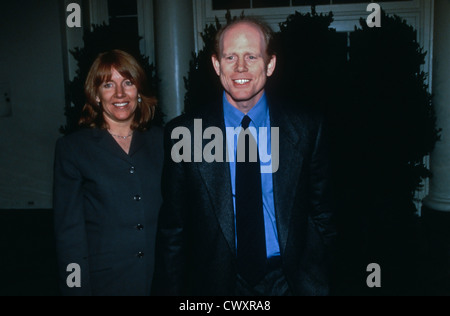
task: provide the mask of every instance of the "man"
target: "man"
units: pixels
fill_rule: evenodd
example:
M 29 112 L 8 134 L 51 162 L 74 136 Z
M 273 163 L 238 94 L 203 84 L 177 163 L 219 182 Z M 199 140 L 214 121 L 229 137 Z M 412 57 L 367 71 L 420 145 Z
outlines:
M 265 88 L 267 80 L 275 70 L 277 58 L 271 48 L 273 39 L 270 28 L 257 20 L 246 18 L 231 23 L 218 32 L 216 40 L 216 51 L 212 57 L 212 63 L 224 89 L 224 96 L 221 102 L 196 115 L 183 115 L 166 125 L 165 146 L 165 162 L 162 181 L 163 201 L 158 224 L 155 277 L 152 292 L 158 295 L 255 295 L 271 296 L 292 295 L 327 295 L 329 291 L 329 261 L 330 247 L 335 234 L 331 221 L 332 209 L 330 204 L 327 154 L 321 117 L 308 112 L 291 113 L 281 108 L 283 104 L 266 96 Z M 192 158 L 176 163 L 173 155 L 177 128 L 183 128 L 195 135 L 196 119 L 201 119 L 202 131 L 215 126 L 227 135 L 223 147 L 226 159 L 209 162 L 194 157 L 197 145 L 191 141 L 194 150 L 186 152 Z M 272 172 L 262 172 L 264 165 L 261 149 L 271 147 Z M 225 133 L 230 128 L 242 127 L 247 133 Z M 252 160 L 250 150 L 256 141 L 258 148 Z M 267 137 L 261 137 L 262 127 L 269 131 Z M 245 159 L 239 159 L 243 147 Z M 205 139 L 200 149 L 205 148 Z

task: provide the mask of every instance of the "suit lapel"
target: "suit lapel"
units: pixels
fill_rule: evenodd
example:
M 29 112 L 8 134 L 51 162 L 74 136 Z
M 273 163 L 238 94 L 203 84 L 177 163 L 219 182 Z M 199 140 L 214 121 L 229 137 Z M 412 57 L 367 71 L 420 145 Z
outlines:
M 279 168 L 277 172 L 273 174 L 273 186 L 275 210 L 277 222 L 278 233 L 280 248 L 283 254 L 286 247 L 288 237 L 293 205 L 297 189 L 301 168 L 302 168 L 303 158 L 299 149 L 301 139 L 297 130 L 285 112 L 276 104 L 270 108 L 271 122 L 271 128 L 279 127 Z
M 196 164 L 204 181 L 219 224 L 226 240 L 232 253 L 236 254 L 235 237 L 235 232 L 234 211 L 229 164 L 225 158 L 223 162 L 215 162 L 209 163 L 204 161 Z M 203 116 L 202 124 L 203 130 L 209 127 L 217 127 L 222 131 L 223 139 L 223 153 L 226 153 L 226 137 L 222 106 L 218 103 L 208 114 Z M 203 140 L 203 148 L 209 140 Z
M 293 206 L 303 162 L 303 157 L 300 150 L 301 140 L 301 136 L 298 130 L 291 121 L 286 113 L 275 105 L 270 107 L 271 127 L 279 127 L 279 169 L 273 176 L 273 187 L 276 217 L 281 252 L 285 251 L 289 233 L 289 229 Z M 225 158 L 225 162 L 218 162 L 208 163 L 204 161 L 196 164 L 204 181 L 217 218 L 222 231 L 233 254 L 236 254 L 234 212 L 229 165 Z M 219 127 L 222 131 L 224 136 L 223 153 L 226 154 L 226 134 L 222 106 L 217 105 L 215 110 L 203 116 L 202 129 L 204 130 L 209 127 Z M 210 141 L 204 139 L 203 147 Z

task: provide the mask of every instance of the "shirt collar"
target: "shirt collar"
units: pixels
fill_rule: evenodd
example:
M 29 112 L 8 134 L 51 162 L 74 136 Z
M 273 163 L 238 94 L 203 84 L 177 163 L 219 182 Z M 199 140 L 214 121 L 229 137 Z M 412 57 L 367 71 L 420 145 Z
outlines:
M 248 115 L 252 121 L 255 127 L 260 127 L 264 126 L 268 115 L 268 108 L 266 94 L 264 93 L 263 95 L 254 107 L 249 111 Z M 241 125 L 242 120 L 244 117 L 246 115 L 236 108 L 227 100 L 226 94 L 224 91 L 223 100 L 224 116 L 225 116 L 227 123 L 233 127 L 237 127 Z

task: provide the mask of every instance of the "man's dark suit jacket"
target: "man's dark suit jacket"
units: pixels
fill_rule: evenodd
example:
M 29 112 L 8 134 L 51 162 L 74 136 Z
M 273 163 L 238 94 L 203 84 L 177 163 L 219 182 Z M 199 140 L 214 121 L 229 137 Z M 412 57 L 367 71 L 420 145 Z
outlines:
M 176 163 L 171 160 L 171 148 L 179 140 L 171 140 L 171 134 L 175 127 L 184 126 L 194 135 L 194 119 L 202 119 L 203 131 L 209 127 L 218 127 L 225 131 L 222 102 L 197 115 L 184 115 L 173 120 L 165 128 L 165 157 L 162 182 L 163 202 L 158 222 L 156 264 L 153 293 L 157 295 L 234 295 L 237 276 L 234 214 L 229 165 L 227 161 L 210 163 L 204 162 Z M 282 264 L 291 292 L 295 295 L 329 295 L 329 276 L 331 245 L 335 235 L 334 227 L 331 223 L 332 213 L 327 146 L 325 142 L 323 121 L 320 116 L 301 109 L 296 113 L 281 109 L 280 104 L 268 99 L 272 127 L 280 127 L 279 169 L 273 176 L 273 190 Z M 192 162 L 194 151 L 194 144 L 192 144 Z M 203 146 L 211 141 L 203 140 Z
M 133 137 L 129 155 L 125 153 L 107 131 L 96 129 L 86 129 L 58 139 L 55 156 L 54 191 L 54 219 L 61 290 L 63 295 L 121 295 L 149 295 L 154 267 L 154 253 L 157 217 L 162 201 L 160 189 L 160 183 L 163 161 L 163 134 L 161 128 L 153 128 L 146 132 L 135 132 Z M 81 266 L 81 288 L 68 288 L 66 280 L 70 273 L 65 270 L 70 263 L 75 263 Z

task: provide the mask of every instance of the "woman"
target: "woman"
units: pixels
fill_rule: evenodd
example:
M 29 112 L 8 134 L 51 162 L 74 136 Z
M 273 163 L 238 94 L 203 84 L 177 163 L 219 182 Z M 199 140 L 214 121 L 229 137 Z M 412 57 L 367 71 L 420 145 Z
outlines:
M 155 112 L 156 100 L 147 90 L 145 74 L 143 70 L 132 56 L 120 50 L 114 50 L 99 55 L 92 65 L 85 84 L 86 103 L 79 123 L 86 128 L 58 140 L 55 155 L 54 182 L 54 211 L 59 273 L 63 295 L 129 295 L 138 296 L 149 295 L 154 265 L 154 250 L 157 215 L 161 204 L 160 181 L 163 157 L 162 129 L 154 127 L 146 129 Z

